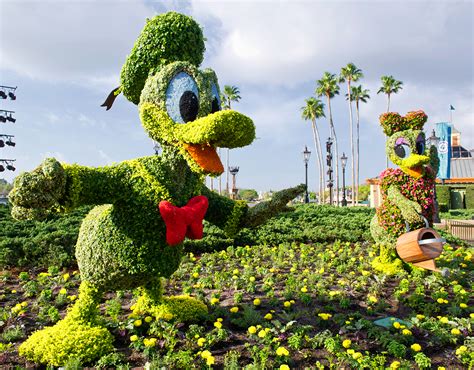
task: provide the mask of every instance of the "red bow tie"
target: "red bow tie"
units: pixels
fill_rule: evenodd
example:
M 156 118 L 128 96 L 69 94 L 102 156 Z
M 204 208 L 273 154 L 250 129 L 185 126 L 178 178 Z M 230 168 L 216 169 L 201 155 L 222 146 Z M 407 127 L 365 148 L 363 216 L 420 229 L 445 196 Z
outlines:
M 208 207 L 208 199 L 204 196 L 195 196 L 184 207 L 177 207 L 167 201 L 161 201 L 159 204 L 159 210 L 166 226 L 166 240 L 169 245 L 172 246 L 179 244 L 187 237 L 191 239 L 201 239 L 203 236 L 203 219 Z

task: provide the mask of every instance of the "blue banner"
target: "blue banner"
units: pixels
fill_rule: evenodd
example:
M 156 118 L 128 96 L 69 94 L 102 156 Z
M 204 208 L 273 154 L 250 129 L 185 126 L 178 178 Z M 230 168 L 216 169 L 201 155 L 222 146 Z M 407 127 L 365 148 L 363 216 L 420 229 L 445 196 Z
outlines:
M 441 179 L 450 179 L 450 172 L 451 150 L 451 126 L 447 123 L 436 123 L 436 136 L 440 138 L 438 145 L 439 168 L 438 172 L 437 177 Z

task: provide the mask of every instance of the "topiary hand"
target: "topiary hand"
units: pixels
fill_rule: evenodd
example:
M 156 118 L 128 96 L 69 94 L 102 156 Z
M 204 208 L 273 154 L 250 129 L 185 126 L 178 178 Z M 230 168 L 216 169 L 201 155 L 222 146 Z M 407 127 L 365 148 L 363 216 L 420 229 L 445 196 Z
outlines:
M 12 216 L 17 219 L 43 219 L 52 212 L 60 208 L 60 200 L 64 197 L 66 181 L 66 175 L 64 170 L 60 163 L 54 158 L 46 158 L 41 165 L 31 172 L 24 172 L 15 179 L 13 188 L 9 195 L 9 199 L 13 205 L 12 212 Z
M 268 219 L 283 211 L 288 211 L 286 204 L 297 196 L 304 193 L 306 189 L 306 185 L 302 184 L 295 187 L 282 190 L 274 194 L 270 201 L 260 203 L 248 210 L 246 218 L 243 227 L 254 227 L 264 223 Z

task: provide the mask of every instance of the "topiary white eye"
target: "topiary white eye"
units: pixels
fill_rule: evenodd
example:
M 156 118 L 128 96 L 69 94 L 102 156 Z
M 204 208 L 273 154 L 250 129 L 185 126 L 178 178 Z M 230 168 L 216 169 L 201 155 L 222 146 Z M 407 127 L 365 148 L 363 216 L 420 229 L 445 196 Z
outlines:
M 168 85 L 166 93 L 166 105 L 167 113 L 174 122 L 179 123 L 187 123 L 196 119 L 199 111 L 199 95 L 197 83 L 195 81 L 190 75 L 185 72 L 180 72 L 171 79 Z
M 212 83 L 211 89 L 212 95 L 212 100 L 211 113 L 214 113 L 221 110 L 221 101 L 218 87 L 217 86 L 215 83 Z
M 409 157 L 411 153 L 411 150 L 409 145 L 408 144 L 403 142 L 403 143 L 396 144 L 394 148 L 394 151 L 397 156 L 403 159 L 405 159 Z

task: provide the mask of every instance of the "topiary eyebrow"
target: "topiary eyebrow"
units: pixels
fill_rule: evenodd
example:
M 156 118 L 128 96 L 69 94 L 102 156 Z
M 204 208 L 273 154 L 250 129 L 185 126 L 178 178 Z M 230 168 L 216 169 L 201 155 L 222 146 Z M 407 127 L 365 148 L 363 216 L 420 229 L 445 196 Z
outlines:
M 404 137 L 401 137 L 397 138 L 397 139 L 395 143 L 395 145 L 399 145 L 404 144 L 409 145 L 409 143 Z

